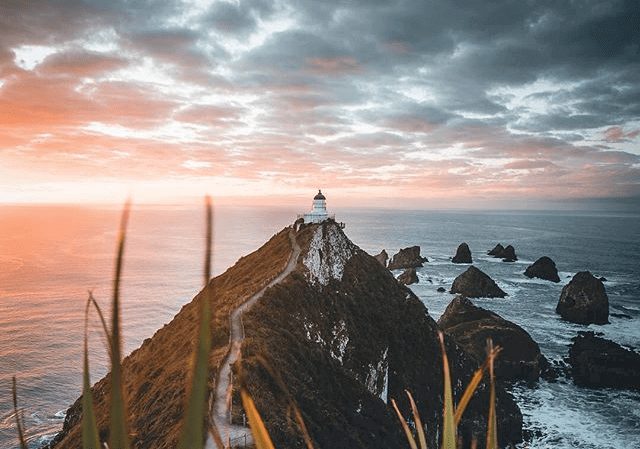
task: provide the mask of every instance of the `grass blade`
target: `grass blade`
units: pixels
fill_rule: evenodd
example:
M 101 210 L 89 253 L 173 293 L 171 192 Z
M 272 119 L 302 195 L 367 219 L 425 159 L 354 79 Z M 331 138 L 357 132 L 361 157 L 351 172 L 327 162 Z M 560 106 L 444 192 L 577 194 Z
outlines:
M 255 445 L 257 449 L 275 449 L 275 448 L 269 434 L 259 413 L 253 401 L 247 392 L 243 389 L 241 389 L 241 395 L 243 406 L 248 418 Z
M 453 398 L 449 366 L 444 341 L 444 336 L 442 332 L 439 332 L 439 338 L 442 352 L 444 385 L 444 400 L 443 423 L 442 444 L 440 449 L 456 449 L 457 434 L 454 416 L 454 411 Z
M 212 253 L 213 231 L 213 212 L 211 198 L 208 194 L 205 198 L 206 220 L 206 227 L 205 242 L 206 250 L 205 254 L 204 275 L 204 283 L 205 287 L 208 284 L 211 277 Z
M 205 291 L 202 297 L 202 306 L 200 318 L 200 323 L 192 375 L 190 392 L 181 436 L 178 445 L 178 449 L 200 449 L 204 446 L 205 436 L 204 430 L 206 418 L 205 410 L 209 369 L 208 363 L 211 344 L 211 333 L 210 329 L 211 313 L 209 296 L 211 292 Z M 210 280 L 211 266 L 212 231 L 213 224 L 211 200 L 207 195 L 206 200 L 206 248 L 204 274 L 205 287 Z
M 399 409 L 394 399 L 391 399 L 392 405 L 396 413 L 399 418 L 401 425 L 406 436 L 408 442 L 411 449 L 418 449 L 415 439 L 405 419 Z
M 82 413 L 82 443 L 84 449 L 100 449 L 100 444 L 93 403 L 93 398 L 91 389 L 89 365 L 88 350 L 88 319 L 89 307 L 94 301 L 90 291 L 85 310 L 84 346 L 83 375 Z
M 126 406 L 124 397 L 121 360 L 121 355 L 120 304 L 120 285 L 127 225 L 130 211 L 130 204 L 127 200 L 122 213 L 118 241 L 115 271 L 113 286 L 112 319 L 110 346 L 111 350 L 111 383 L 110 428 L 109 449 L 129 449 L 129 436 L 127 422 Z
M 14 375 L 12 378 L 12 394 L 14 411 L 14 415 L 16 419 L 16 422 L 20 447 L 22 449 L 28 449 L 25 436 L 24 425 L 21 412 L 18 408 L 17 397 L 17 385 L 16 378 Z
M 465 390 L 455 411 L 455 416 L 454 416 L 456 425 L 459 425 L 463 414 L 470 400 L 477 388 L 484 374 L 484 372 L 487 367 L 487 362 L 485 362 L 482 367 L 476 370 Z
M 102 312 L 101 308 L 93 296 L 92 292 L 93 291 L 89 290 L 89 300 L 92 304 L 97 312 L 100 320 L 104 336 L 106 342 L 106 346 L 110 359 L 111 359 L 110 335 L 104 315 Z
M 408 390 L 405 390 L 410 402 L 414 418 L 416 428 L 421 449 L 427 449 L 427 445 L 424 430 L 418 410 L 415 402 L 411 394 Z
M 491 339 L 488 339 L 488 346 L 489 373 L 490 377 L 490 394 L 489 415 L 487 429 L 486 449 L 498 449 L 496 410 L 495 402 L 496 400 L 494 367 L 494 360 L 496 355 L 493 348 L 493 344 Z
M 475 373 L 467 386 L 459 403 L 456 408 L 455 415 L 455 419 L 456 425 L 459 425 L 463 414 L 470 400 L 477 388 L 485 372 L 489 367 L 490 360 L 489 355 L 483 364 Z M 502 349 L 501 347 L 493 347 L 492 351 L 494 360 L 498 355 Z

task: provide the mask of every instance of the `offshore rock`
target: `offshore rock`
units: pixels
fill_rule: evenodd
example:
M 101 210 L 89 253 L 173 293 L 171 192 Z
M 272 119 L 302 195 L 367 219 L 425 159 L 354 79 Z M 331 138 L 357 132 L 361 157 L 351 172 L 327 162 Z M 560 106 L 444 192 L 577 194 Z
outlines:
M 580 386 L 640 390 L 640 353 L 627 349 L 612 341 L 597 336 L 592 332 L 579 332 L 577 336 L 572 339 L 572 344 L 569 351 L 569 362 L 574 383 Z
M 514 262 L 518 260 L 515 251 L 514 247 L 511 245 L 507 245 L 502 252 L 498 257 L 502 258 L 503 262 Z
M 487 254 L 492 256 L 495 258 L 500 258 L 504 260 L 502 261 L 509 262 L 513 262 L 517 261 L 517 256 L 516 256 L 514 247 L 511 245 L 506 246 L 508 247 L 503 247 L 499 242 L 493 249 L 487 252 Z
M 602 281 L 593 276 L 590 272 L 586 271 L 577 273 L 569 283 L 562 290 L 559 301 L 556 308 L 556 312 L 565 320 L 579 324 L 608 324 L 609 308 L 609 301 Z
M 388 260 L 389 258 L 388 254 L 384 248 L 380 253 L 374 256 L 374 258 L 380 262 L 383 267 L 387 267 Z
M 401 284 L 408 285 L 420 282 L 419 281 L 415 268 L 409 268 L 399 275 L 397 279 Z
M 500 255 L 504 250 L 504 248 L 499 242 L 493 249 L 487 252 L 488 255 L 491 255 L 495 257 L 501 257 Z
M 393 257 L 389 263 L 388 268 L 390 270 L 412 268 L 422 267 L 424 262 L 428 262 L 427 258 L 420 255 L 420 246 L 414 246 L 402 249 L 396 254 Z
M 455 255 L 452 259 L 452 263 L 472 263 L 472 257 L 471 252 L 467 243 L 461 243 L 458 247 Z
M 492 298 L 496 297 L 503 298 L 507 295 L 489 276 L 474 266 L 470 266 L 466 271 L 458 276 L 453 282 L 450 293 L 458 293 L 470 298 L 487 297 Z
M 491 337 L 493 344 L 503 348 L 499 356 L 496 360 L 495 371 L 498 379 L 510 381 L 524 380 L 529 381 L 536 381 L 548 369 L 549 363 L 541 353 L 538 345 L 524 329 L 512 322 L 505 319 L 493 312 L 476 306 L 468 299 L 462 296 L 457 296 L 450 303 L 438 321 L 438 325 L 481 364 L 485 360 L 487 339 Z
M 560 280 L 556 266 L 554 261 L 550 258 L 546 256 L 542 256 L 531 265 L 526 268 L 524 275 L 530 278 L 538 278 L 558 283 Z

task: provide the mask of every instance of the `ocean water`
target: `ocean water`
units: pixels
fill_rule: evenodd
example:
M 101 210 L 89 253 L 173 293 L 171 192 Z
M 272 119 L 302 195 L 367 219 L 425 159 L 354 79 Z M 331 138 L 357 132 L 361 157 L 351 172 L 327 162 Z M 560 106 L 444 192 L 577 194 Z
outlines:
M 579 330 L 592 329 L 619 343 L 640 348 L 640 215 L 540 212 L 460 212 L 357 210 L 335 210 L 338 220 L 346 222 L 346 234 L 363 249 L 375 255 L 384 247 L 391 255 L 402 247 L 418 244 L 429 261 L 419 272 L 420 283 L 411 287 L 437 319 L 453 296 L 435 291 L 440 286 L 447 287 L 467 266 L 449 263 L 459 242 L 467 241 L 473 253 L 474 264 L 491 276 L 510 295 L 505 299 L 477 299 L 475 303 L 519 324 L 531 334 L 551 361 L 566 356 L 570 340 Z M 107 313 L 119 210 L 113 208 L 35 207 L 0 207 L 0 448 L 17 448 L 17 442 L 11 404 L 11 376 L 17 376 L 19 401 L 24 412 L 30 447 L 37 447 L 61 428 L 66 408 L 78 397 L 81 389 L 81 357 L 84 301 L 90 288 Z M 165 323 L 201 289 L 204 221 L 201 209 L 133 207 L 127 240 L 122 291 L 125 351 L 130 352 Z M 515 386 L 514 391 L 533 437 L 531 448 L 640 448 L 640 393 L 578 388 L 565 378 L 553 383 L 542 381 L 534 388 Z M 218 274 L 294 220 L 295 208 L 221 208 L 215 211 L 214 271 Z M 573 274 L 584 269 L 605 277 L 611 312 L 631 315 L 631 319 L 612 317 L 609 326 L 581 326 L 561 321 L 554 311 L 562 286 Z M 91 379 L 97 381 L 107 370 L 105 343 L 95 316 L 90 321 Z M 562 280 L 559 285 L 522 276 L 527 265 L 544 254 L 556 261 Z M 485 255 L 497 242 L 514 245 L 520 261 L 507 264 Z

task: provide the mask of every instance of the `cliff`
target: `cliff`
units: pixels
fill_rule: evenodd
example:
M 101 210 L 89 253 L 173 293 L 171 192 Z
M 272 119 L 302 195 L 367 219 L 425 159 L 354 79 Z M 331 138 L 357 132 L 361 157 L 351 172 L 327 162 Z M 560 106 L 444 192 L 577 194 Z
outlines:
M 284 230 L 274 236 L 261 248 L 237 261 L 235 265 L 213 280 L 166 325 L 123 360 L 124 389 L 128 403 L 129 421 L 132 434 L 132 448 L 174 449 L 180 434 L 185 398 L 185 389 L 196 338 L 201 297 L 210 295 L 212 314 L 212 349 L 210 357 L 210 389 L 213 388 L 218 367 L 226 352 L 229 339 L 229 315 L 231 311 L 275 278 L 286 265 L 291 252 L 288 230 Z M 68 410 L 62 430 L 49 445 L 53 449 L 81 449 L 81 397 Z M 93 390 L 98 426 L 103 442 L 108 436 L 108 421 L 110 388 L 108 375 L 94 385 Z
M 287 398 L 261 363 L 264 359 L 280 376 L 299 408 L 317 449 L 403 448 L 407 445 L 396 417 L 389 406 L 390 398 L 395 398 L 406 416 L 410 413 L 404 390 L 409 389 L 415 397 L 433 448 L 441 425 L 443 381 L 441 355 L 437 337 L 438 327 L 420 300 L 375 259 L 353 244 L 333 221 L 316 225 L 303 225 L 294 237 L 301 250 L 295 267 L 288 276 L 268 289 L 243 316 L 244 332 L 240 360 L 233 366 L 236 374 L 242 369 L 249 390 L 278 448 L 304 448 L 300 432 L 289 418 Z M 210 357 L 210 394 L 213 389 L 219 366 L 227 352 L 230 312 L 265 287 L 283 271 L 291 255 L 290 228 L 286 228 L 253 253 L 240 259 L 234 266 L 216 278 L 167 324 L 124 360 L 125 391 L 128 398 L 133 448 L 174 448 L 179 435 L 188 373 L 197 325 L 197 312 L 202 295 L 211 295 L 213 346 Z M 488 388 L 483 383 L 468 408 L 459 431 L 468 445 L 473 434 L 484 440 L 488 406 Z M 498 432 L 503 443 L 520 441 L 522 416 L 511 396 L 498 388 Z M 478 364 L 452 341 L 446 342 L 453 377 L 455 394 L 458 398 Z M 63 430 L 51 443 L 52 448 L 79 448 L 81 407 L 79 399 L 68 411 Z M 93 387 L 101 436 L 106 439 L 109 391 L 108 375 Z
M 409 412 L 404 389 L 410 390 L 415 398 L 431 439 L 429 447 L 439 447 L 435 440 L 441 426 L 443 379 L 441 353 L 437 337 L 438 327 L 421 301 L 374 258 L 353 244 L 335 224 L 327 223 L 305 226 L 298 232 L 297 240 L 303 250 L 297 268 L 292 275 L 266 292 L 261 299 L 244 317 L 246 337 L 243 344 L 242 371 L 246 377 L 249 390 L 263 416 L 277 447 L 304 448 L 299 430 L 287 420 L 287 397 L 280 392 L 258 359 L 263 358 L 278 371 L 300 409 L 316 448 L 405 448 L 407 444 L 396 417 L 388 406 L 391 397 L 398 401 L 406 416 Z M 468 445 L 472 434 L 484 439 L 488 401 L 487 388 L 482 386 L 465 414 L 460 430 Z M 499 390 L 499 434 L 503 442 L 520 441 L 522 421 L 519 409 L 508 394 Z M 449 339 L 447 343 L 456 394 L 458 398 L 477 364 Z

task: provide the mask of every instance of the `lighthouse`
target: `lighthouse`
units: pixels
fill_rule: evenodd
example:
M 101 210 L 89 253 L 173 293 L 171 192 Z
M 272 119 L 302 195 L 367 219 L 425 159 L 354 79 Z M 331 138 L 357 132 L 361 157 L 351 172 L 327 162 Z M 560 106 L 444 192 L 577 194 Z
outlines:
M 306 223 L 319 223 L 329 218 L 326 208 L 326 198 L 319 188 L 317 195 L 313 197 L 312 209 L 311 211 L 303 215 L 304 221 Z
M 314 196 L 312 204 L 312 209 L 307 213 L 297 215 L 298 222 L 302 221 L 302 222 L 307 224 L 312 223 L 320 223 L 328 219 L 335 220 L 335 214 L 328 214 L 326 207 L 326 197 L 319 188 L 317 195 Z M 342 228 L 345 225 L 341 223 L 339 224 Z

